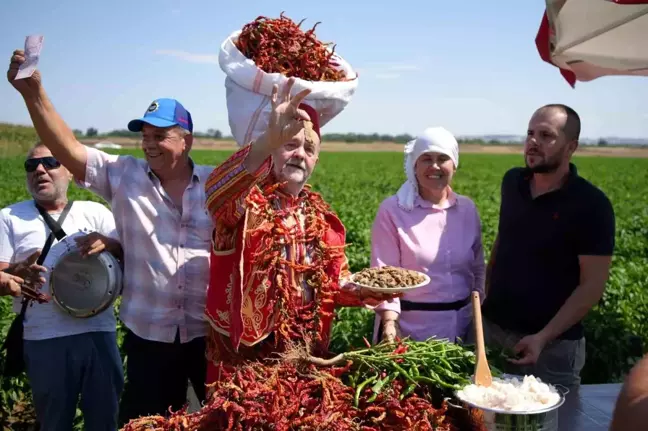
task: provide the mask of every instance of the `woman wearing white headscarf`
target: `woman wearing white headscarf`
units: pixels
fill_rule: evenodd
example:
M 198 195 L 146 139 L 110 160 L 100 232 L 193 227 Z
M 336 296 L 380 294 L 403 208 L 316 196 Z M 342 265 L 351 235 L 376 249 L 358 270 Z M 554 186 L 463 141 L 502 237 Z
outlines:
M 443 127 L 429 128 L 405 146 L 405 170 L 407 178 L 397 193 L 381 202 L 372 230 L 372 266 L 397 266 L 426 273 L 432 281 L 427 285 L 404 293 L 402 297 L 382 303 L 374 309 L 376 315 L 374 342 L 384 339 L 393 340 L 394 336 L 409 337 L 415 340 L 424 340 L 430 337 L 446 338 L 454 342 L 459 338 L 465 340 L 472 320 L 471 291 L 477 290 L 483 299 L 485 271 L 480 218 L 473 200 L 452 191 L 451 182 L 459 161 L 458 144 L 454 136 Z

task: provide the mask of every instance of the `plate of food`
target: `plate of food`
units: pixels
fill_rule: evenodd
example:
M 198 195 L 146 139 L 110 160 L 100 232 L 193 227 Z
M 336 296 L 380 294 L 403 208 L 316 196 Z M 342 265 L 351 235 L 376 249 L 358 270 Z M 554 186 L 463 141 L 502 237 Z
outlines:
M 393 266 L 383 266 L 364 269 L 352 275 L 351 281 L 358 286 L 372 291 L 384 293 L 404 292 L 422 287 L 426 285 L 430 282 L 430 277 L 421 272 Z

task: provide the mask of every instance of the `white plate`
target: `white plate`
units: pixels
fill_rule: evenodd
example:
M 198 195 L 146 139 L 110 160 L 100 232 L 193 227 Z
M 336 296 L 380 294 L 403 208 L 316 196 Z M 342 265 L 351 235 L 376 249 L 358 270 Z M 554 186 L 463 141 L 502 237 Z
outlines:
M 354 281 L 356 274 L 351 275 L 351 281 L 358 286 L 362 287 L 375 292 L 384 293 L 396 293 L 408 291 L 416 289 L 424 286 L 430 283 L 430 278 L 427 274 L 416 271 L 413 271 L 418 273 L 419 275 L 424 277 L 424 281 L 418 284 L 412 286 L 394 287 L 382 287 L 368 286 Z

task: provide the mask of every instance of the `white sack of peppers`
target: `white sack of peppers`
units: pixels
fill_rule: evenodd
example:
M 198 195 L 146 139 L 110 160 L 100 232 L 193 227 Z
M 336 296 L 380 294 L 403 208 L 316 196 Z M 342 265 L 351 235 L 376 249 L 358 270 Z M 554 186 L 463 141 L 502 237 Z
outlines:
M 358 76 L 349 63 L 335 53 L 333 48 L 320 42 L 315 38 L 314 29 L 303 31 L 290 19 L 282 15 L 276 19 L 260 17 L 228 36 L 220 47 L 219 63 L 226 76 L 225 82 L 228 117 L 231 132 L 239 147 L 248 144 L 263 132 L 267 126 L 271 108 L 270 98 L 274 83 L 281 87 L 291 75 L 296 78 L 291 94 L 296 94 L 304 89 L 312 90 L 304 101 L 319 113 L 321 128 L 344 110 L 355 93 L 358 83 Z M 259 42 L 261 34 L 266 42 Z M 262 63 L 260 68 L 253 59 Z M 277 59 L 268 62 L 267 57 Z

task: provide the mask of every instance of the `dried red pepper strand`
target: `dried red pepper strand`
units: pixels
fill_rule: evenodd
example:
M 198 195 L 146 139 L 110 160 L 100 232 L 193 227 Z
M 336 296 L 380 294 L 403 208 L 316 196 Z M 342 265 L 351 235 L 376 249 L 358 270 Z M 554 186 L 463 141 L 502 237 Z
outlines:
M 236 43 L 237 47 L 244 56 L 253 60 L 258 67 L 268 73 L 282 73 L 286 76 L 294 76 L 302 79 L 311 80 L 341 81 L 347 79 L 344 72 L 336 68 L 340 66 L 331 62 L 335 47 L 329 51 L 327 45 L 317 40 L 313 34 L 319 22 L 309 30 L 304 33 L 300 27 L 303 21 L 296 25 L 289 17 L 281 16 L 277 19 L 271 19 L 261 16 L 254 21 L 244 25 Z

